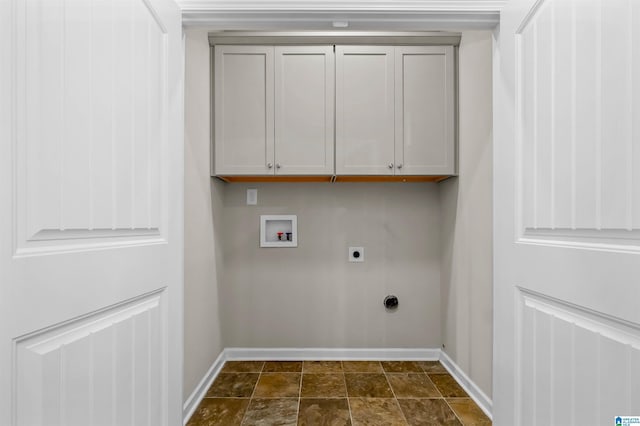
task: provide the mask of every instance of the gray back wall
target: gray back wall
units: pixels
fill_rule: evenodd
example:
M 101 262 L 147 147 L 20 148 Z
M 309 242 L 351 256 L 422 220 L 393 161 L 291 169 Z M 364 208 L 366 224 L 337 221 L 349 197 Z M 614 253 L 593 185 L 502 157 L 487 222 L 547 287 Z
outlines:
M 432 183 L 272 183 L 268 184 L 225 184 L 223 200 L 224 224 L 222 247 L 217 248 L 223 252 L 223 278 L 219 283 L 219 290 L 224 342 L 225 347 L 436 348 L 441 344 L 440 307 L 440 211 L 437 185 Z M 298 216 L 298 248 L 259 248 L 259 226 L 261 214 L 294 214 Z M 364 246 L 364 263 L 348 263 L 348 246 Z M 395 312 L 386 312 L 382 303 L 387 293 L 399 296 L 400 306 Z M 258 206 L 246 206 L 246 188 L 258 188 Z

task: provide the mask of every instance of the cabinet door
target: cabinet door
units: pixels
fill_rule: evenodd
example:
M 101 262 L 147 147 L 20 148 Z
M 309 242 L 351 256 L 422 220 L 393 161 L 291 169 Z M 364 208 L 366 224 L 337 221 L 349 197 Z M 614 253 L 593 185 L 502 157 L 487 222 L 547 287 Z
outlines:
M 215 133 L 215 174 L 220 175 L 261 175 L 274 173 L 274 127 L 273 46 L 214 46 L 214 77 L 215 117 L 214 121 Z
M 275 48 L 275 153 L 276 175 L 331 175 L 334 171 L 334 55 L 332 46 L 284 46 Z
M 387 46 L 336 46 L 336 173 L 346 175 L 393 175 L 394 159 L 394 48 Z
M 442 175 L 455 173 L 454 96 L 454 80 L 453 46 L 421 47 L 396 47 L 395 73 L 396 85 L 396 109 L 395 144 L 396 174 L 409 175 Z

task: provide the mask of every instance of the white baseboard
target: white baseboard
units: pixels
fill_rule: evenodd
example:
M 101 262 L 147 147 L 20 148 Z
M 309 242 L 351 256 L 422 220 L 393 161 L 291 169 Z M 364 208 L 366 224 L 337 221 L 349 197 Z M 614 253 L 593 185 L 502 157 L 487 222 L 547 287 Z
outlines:
M 211 366 L 205 375 L 185 402 L 183 406 L 183 424 L 186 425 L 200 403 L 205 396 L 207 391 L 210 387 L 222 368 L 227 359 L 224 349 Z
M 226 348 L 224 351 L 228 360 L 281 360 L 285 361 L 306 360 L 378 360 L 382 361 L 393 360 L 438 360 L 440 355 L 440 349 L 414 349 L 392 348 Z
M 225 348 L 214 362 L 196 388 L 183 405 L 183 421 L 185 426 L 227 360 L 280 360 L 284 361 L 301 360 L 374 360 L 383 361 L 406 360 L 426 361 L 431 360 L 439 360 L 489 418 L 491 418 L 492 401 L 451 359 L 447 354 L 438 349 L 371 348 Z
M 492 419 L 492 401 L 462 370 L 444 351 L 440 351 L 440 361 L 442 364 L 463 388 L 489 418 Z

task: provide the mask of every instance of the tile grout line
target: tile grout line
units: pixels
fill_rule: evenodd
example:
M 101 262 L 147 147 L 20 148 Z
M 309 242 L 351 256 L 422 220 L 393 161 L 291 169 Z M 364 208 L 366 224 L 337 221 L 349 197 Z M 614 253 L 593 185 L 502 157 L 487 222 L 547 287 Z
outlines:
M 251 395 L 249 399 L 249 403 L 246 408 L 242 419 L 240 423 L 241 426 L 244 424 L 246 417 L 250 407 L 253 400 L 254 395 L 257 388 L 257 384 L 259 383 L 262 373 L 266 364 L 267 363 L 263 361 L 262 363 L 262 367 L 260 368 L 259 375 L 254 385 L 254 387 Z
M 346 382 L 346 373 L 344 367 L 344 361 L 341 361 L 343 380 L 344 385 L 345 389 L 345 392 L 347 403 L 349 413 L 349 417 L 351 426 L 355 425 L 354 424 L 353 416 L 351 408 L 350 399 L 348 390 Z
M 296 415 L 296 425 L 299 424 L 300 418 L 299 420 L 300 412 L 301 396 L 302 386 L 304 374 L 304 360 L 302 363 L 300 375 L 300 379 L 298 395 L 298 401 Z
M 388 385 L 393 395 L 393 398 L 406 424 L 409 425 L 409 423 L 405 414 L 400 405 L 396 394 L 389 380 L 388 373 L 385 369 L 381 362 L 381 364 L 382 370 Z
M 424 373 L 429 381 L 434 387 L 440 396 L 439 398 L 445 398 L 444 396 L 438 387 L 435 383 L 431 378 L 428 372 L 424 371 L 424 369 L 423 368 Z
M 458 414 L 449 403 L 448 399 L 446 398 L 437 386 L 431 379 L 430 374 L 426 371 L 425 370 L 425 374 L 429 380 L 434 386 L 435 388 L 442 397 L 445 403 L 453 413 L 455 417 L 460 423 L 462 426 L 466 425 L 465 424 L 459 416 Z M 457 384 L 457 379 L 456 381 L 454 377 L 454 380 Z M 441 374 L 439 373 L 431 373 L 434 374 Z M 438 361 L 441 366 L 442 364 Z M 462 396 L 461 399 L 463 398 Z
M 449 403 L 450 402 L 446 399 L 448 398 L 443 398 L 446 404 L 453 413 L 456 418 L 461 424 L 463 426 L 465 426 L 465 424 L 459 416 L 458 414 Z

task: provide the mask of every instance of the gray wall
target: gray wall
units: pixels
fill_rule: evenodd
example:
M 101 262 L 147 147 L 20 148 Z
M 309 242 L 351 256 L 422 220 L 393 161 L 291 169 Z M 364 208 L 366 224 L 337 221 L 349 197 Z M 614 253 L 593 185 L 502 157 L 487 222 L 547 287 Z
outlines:
M 219 282 L 224 342 L 228 347 L 293 347 L 438 348 L 441 342 L 440 311 L 440 214 L 437 185 L 430 183 L 316 183 L 271 183 L 255 185 L 226 184 L 224 199 L 223 281 Z M 261 214 L 297 214 L 299 246 L 295 248 L 259 248 L 259 219 Z M 347 258 L 348 246 L 364 246 L 365 263 L 348 263 Z M 395 312 L 386 312 L 382 304 L 384 297 L 391 292 L 400 298 L 400 308 Z M 258 188 L 258 206 L 246 206 L 247 187 Z
M 185 361 L 184 374 L 184 399 L 188 398 L 220 353 L 222 349 L 217 289 L 219 268 L 216 262 L 216 248 L 220 239 L 219 224 L 218 218 L 222 215 L 215 212 L 220 208 L 222 200 L 218 189 L 221 185 L 211 185 L 209 162 L 209 146 L 210 142 L 209 127 L 209 50 L 206 32 L 194 32 L 190 31 L 185 34 L 186 38 L 185 133 L 185 237 L 184 340 L 184 357 Z
M 442 282 L 443 340 L 445 351 L 490 398 L 492 391 L 492 146 L 492 40 L 490 32 L 464 32 L 459 53 L 459 177 L 440 183 L 440 199 L 442 211 Z

